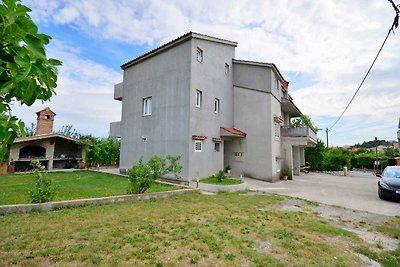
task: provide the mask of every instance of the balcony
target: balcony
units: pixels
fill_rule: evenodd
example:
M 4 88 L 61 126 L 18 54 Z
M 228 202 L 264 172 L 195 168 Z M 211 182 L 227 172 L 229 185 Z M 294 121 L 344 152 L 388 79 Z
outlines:
M 121 82 L 122 83 L 115 84 L 114 87 L 114 100 L 117 100 L 122 101 L 123 95 L 123 83 Z
M 299 138 L 304 138 L 311 139 L 315 144 L 317 141 L 317 134 L 309 127 L 298 127 L 282 126 L 281 129 L 281 135 L 282 137 Z
M 116 138 L 121 138 L 121 121 L 116 121 L 118 122 L 111 122 L 110 125 L 110 135 L 108 136 Z
M 299 110 L 292 100 L 290 96 L 288 98 L 283 96 L 281 104 L 282 111 L 283 113 L 287 113 L 290 117 L 300 117 L 300 115 L 302 115 L 301 111 Z

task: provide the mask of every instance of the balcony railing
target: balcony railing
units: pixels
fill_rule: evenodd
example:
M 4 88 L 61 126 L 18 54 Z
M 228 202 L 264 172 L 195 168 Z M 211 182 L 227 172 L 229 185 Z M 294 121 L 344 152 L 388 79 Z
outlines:
M 284 137 L 305 137 L 310 138 L 316 141 L 317 139 L 317 135 L 311 128 L 306 126 L 304 127 L 296 127 L 282 126 L 281 129 L 281 136 Z
M 121 82 L 122 83 L 115 84 L 114 87 L 114 100 L 117 100 L 122 101 L 123 95 L 123 83 Z
M 111 122 L 110 125 L 110 135 L 108 136 L 116 138 L 121 138 L 121 121 L 116 121 L 118 122 Z

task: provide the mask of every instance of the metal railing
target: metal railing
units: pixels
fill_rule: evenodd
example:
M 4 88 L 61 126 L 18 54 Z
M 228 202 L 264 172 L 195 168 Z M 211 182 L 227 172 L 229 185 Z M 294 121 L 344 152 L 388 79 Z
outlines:
M 282 126 L 281 129 L 281 136 L 284 137 L 306 137 L 310 138 L 314 140 L 317 140 L 317 135 L 310 127 L 306 126 L 302 127 L 298 127 Z

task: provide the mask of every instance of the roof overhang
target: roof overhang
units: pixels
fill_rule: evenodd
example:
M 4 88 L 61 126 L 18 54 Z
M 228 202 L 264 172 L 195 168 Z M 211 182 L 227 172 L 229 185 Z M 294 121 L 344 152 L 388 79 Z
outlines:
M 126 63 L 120 66 L 123 70 L 127 69 L 127 68 L 147 59 L 165 51 L 169 49 L 187 41 L 194 38 L 209 41 L 220 43 L 233 46 L 235 47 L 237 46 L 237 42 L 231 41 L 224 39 L 214 37 L 207 35 L 201 34 L 194 32 L 190 32 L 183 35 L 152 50 Z
M 299 117 L 303 114 L 302 113 L 293 102 L 291 99 L 283 98 L 282 99 L 281 107 L 283 112 L 288 114 L 291 117 Z
M 78 143 L 79 142 L 83 142 L 79 139 L 75 138 L 61 134 L 57 133 L 52 133 L 50 134 L 45 134 L 32 136 L 17 138 L 14 141 L 14 143 L 20 143 L 32 141 L 47 139 L 55 138 L 59 138 L 71 141 Z
M 222 127 L 220 127 L 220 136 L 223 137 L 233 137 L 242 138 L 246 137 L 247 134 L 244 132 L 234 128 Z

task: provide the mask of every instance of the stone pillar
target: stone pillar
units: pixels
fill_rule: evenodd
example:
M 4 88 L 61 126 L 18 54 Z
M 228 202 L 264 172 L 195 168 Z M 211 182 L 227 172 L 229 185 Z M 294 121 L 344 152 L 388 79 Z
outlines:
M 301 175 L 300 174 L 300 147 L 298 146 L 293 146 L 293 174 L 297 176 Z
M 289 170 L 289 175 L 288 179 L 293 179 L 293 152 L 291 144 L 283 143 L 283 152 L 284 161 L 282 166 L 281 167 L 281 172 L 286 166 Z
M 305 151 L 304 147 L 301 147 L 299 148 L 300 152 L 300 165 L 305 165 Z
M 50 139 L 49 141 L 48 139 L 46 146 L 46 159 L 48 159 L 48 164 L 47 168 L 48 170 L 52 170 L 53 168 L 53 163 L 55 147 L 55 141 L 54 139 Z

